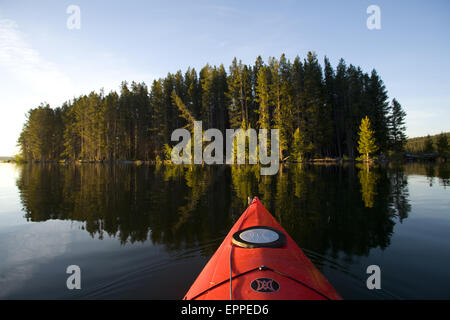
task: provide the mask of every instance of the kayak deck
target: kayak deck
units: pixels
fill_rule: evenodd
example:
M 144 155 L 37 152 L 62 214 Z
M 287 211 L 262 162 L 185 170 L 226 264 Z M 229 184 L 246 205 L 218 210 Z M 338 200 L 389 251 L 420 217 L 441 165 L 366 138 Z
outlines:
M 183 299 L 190 300 L 195 299 L 202 300 L 225 300 L 229 299 L 238 300 L 327 300 L 342 299 L 339 295 L 320 272 L 256 197 L 234 225 L 218 249 L 206 265 Z M 255 247 L 241 247 L 240 243 L 236 241 L 236 231 L 243 239 L 256 239 Z M 264 247 L 264 239 L 274 240 L 274 247 Z M 259 236 L 254 230 L 257 225 L 265 228 Z M 277 240 L 277 232 L 284 242 Z M 263 247 L 258 247 L 260 242 Z M 235 239 L 233 244 L 233 234 Z

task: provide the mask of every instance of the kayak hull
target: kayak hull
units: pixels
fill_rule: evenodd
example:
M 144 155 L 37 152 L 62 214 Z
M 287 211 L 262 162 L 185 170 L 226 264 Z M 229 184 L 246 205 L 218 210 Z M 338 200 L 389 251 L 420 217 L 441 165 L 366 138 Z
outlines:
M 230 299 L 237 300 L 340 300 L 340 296 L 294 241 L 266 209 L 256 196 L 251 204 L 234 225 L 218 249 L 206 265 L 184 297 L 187 300 L 226 300 Z M 285 243 L 280 247 L 268 247 L 246 248 L 233 244 L 233 236 L 236 232 L 256 226 L 261 226 L 276 229 L 285 236 Z

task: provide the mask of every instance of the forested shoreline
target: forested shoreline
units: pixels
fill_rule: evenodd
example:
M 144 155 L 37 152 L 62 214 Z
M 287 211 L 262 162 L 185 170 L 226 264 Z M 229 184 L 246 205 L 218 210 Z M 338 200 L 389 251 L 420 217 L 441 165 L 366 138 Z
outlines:
M 405 147 L 405 151 L 415 154 L 425 153 L 430 154 L 436 153 L 438 155 L 444 155 L 449 152 L 448 147 L 448 141 L 450 138 L 450 132 L 445 132 L 447 133 L 441 132 L 443 133 L 437 134 L 432 136 L 428 135 L 425 137 L 418 137 L 412 138 L 407 140 Z
M 382 80 L 374 69 L 368 74 L 352 64 L 348 65 L 342 58 L 334 69 L 326 56 L 322 67 L 313 51 L 302 60 L 297 56 L 292 62 L 283 55 L 278 59 L 270 57 L 266 64 L 260 56 L 253 65 L 246 65 L 234 58 L 227 72 L 223 65 L 215 66 L 206 65 L 198 73 L 193 67 L 154 81 L 149 89 L 145 83 L 122 83 L 119 92 L 93 92 L 75 98 L 54 109 L 44 103 L 28 112 L 27 119 L 18 141 L 23 159 L 27 161 L 83 160 L 88 161 L 140 160 L 149 161 L 170 160 L 170 149 L 176 142 L 170 142 L 171 134 L 176 128 L 190 128 L 194 120 L 203 121 L 203 129 L 216 128 L 223 132 L 229 128 L 280 129 L 280 160 L 297 161 L 318 158 L 346 158 L 353 159 L 357 157 L 358 127 L 365 116 L 369 117 L 379 153 L 397 152 L 403 149 L 406 140 L 404 119 L 406 115 L 397 99 L 390 100 Z

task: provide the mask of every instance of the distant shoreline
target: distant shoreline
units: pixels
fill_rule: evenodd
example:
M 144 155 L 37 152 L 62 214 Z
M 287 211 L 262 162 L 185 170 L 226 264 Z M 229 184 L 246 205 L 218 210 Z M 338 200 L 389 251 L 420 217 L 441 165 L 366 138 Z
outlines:
M 156 160 L 48 160 L 42 161 L 38 160 L 26 161 L 17 161 L 12 157 L 0 157 L 0 163 L 7 163 L 32 164 L 123 164 L 146 165 L 153 165 L 160 164 L 169 165 L 174 164 L 169 160 L 158 161 Z M 381 159 L 373 159 L 369 162 L 378 164 L 382 163 L 399 162 L 446 162 L 444 158 L 439 156 L 439 154 L 407 153 L 395 155 Z M 309 159 L 302 161 L 288 161 L 290 160 L 281 161 L 281 164 L 315 164 L 313 165 L 329 164 L 361 163 L 365 161 L 348 158 L 317 158 L 315 159 Z M 250 164 L 241 164 L 245 166 Z M 186 166 L 190 164 L 182 164 Z M 222 165 L 220 164 L 212 164 L 215 165 Z

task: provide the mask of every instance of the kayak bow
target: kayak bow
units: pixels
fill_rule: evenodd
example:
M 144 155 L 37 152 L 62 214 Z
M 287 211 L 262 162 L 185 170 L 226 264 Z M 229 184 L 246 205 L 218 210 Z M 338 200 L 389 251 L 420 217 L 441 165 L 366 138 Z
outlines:
M 184 300 L 224 300 L 228 299 L 245 300 L 337 300 L 342 299 L 339 295 L 293 240 L 265 208 L 256 196 L 252 202 L 230 231 L 218 249 L 201 272 L 185 296 Z

